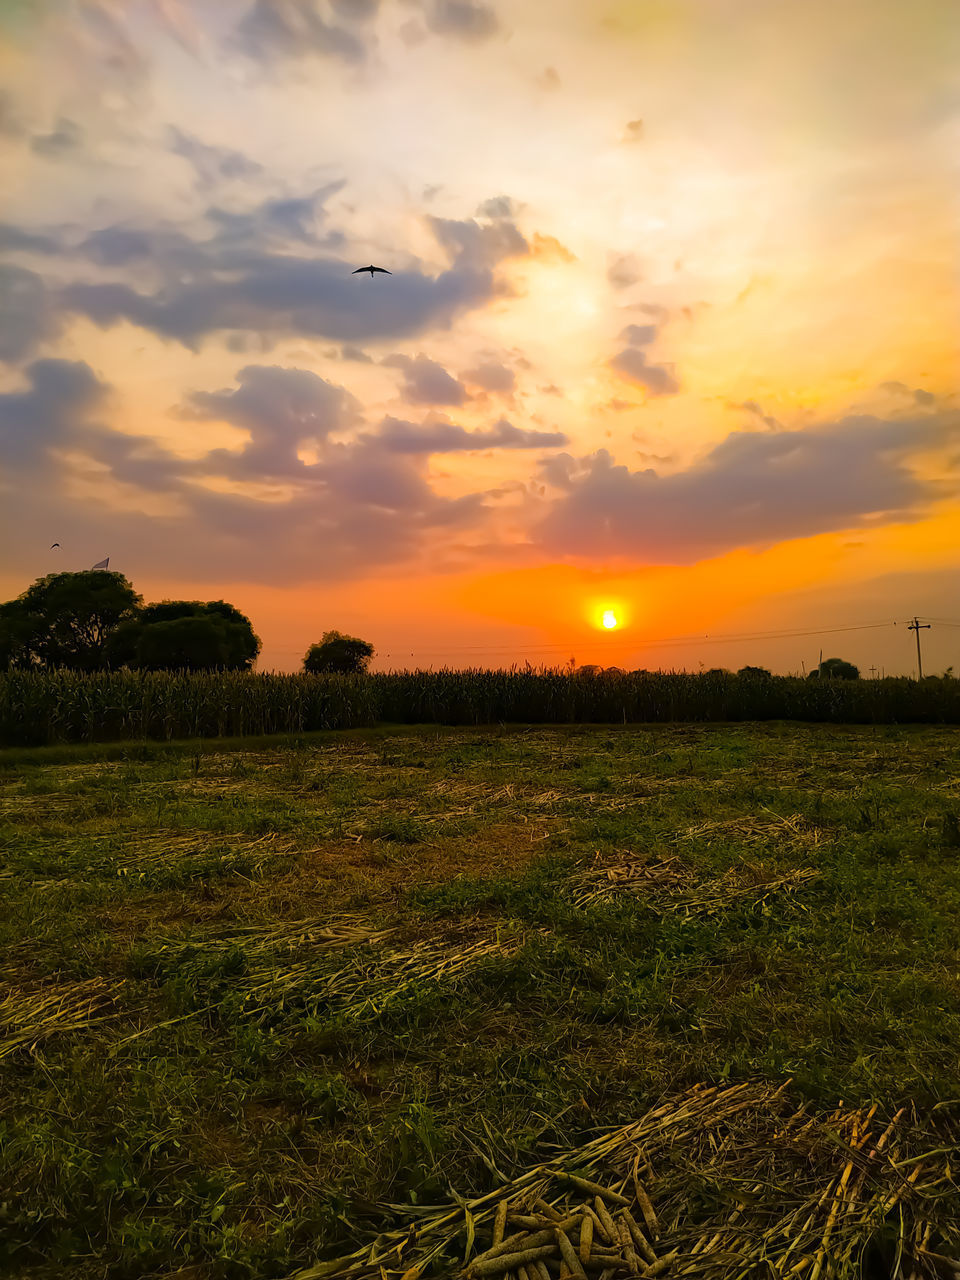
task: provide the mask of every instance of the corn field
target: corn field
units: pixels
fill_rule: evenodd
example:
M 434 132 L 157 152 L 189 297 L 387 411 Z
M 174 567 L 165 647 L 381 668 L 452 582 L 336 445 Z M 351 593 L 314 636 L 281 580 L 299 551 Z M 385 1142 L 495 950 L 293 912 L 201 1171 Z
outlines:
M 11 747 L 56 743 L 250 736 L 365 727 L 380 723 L 470 725 L 505 723 L 593 723 L 718 722 L 776 720 L 873 724 L 914 723 L 960 723 L 960 681 L 951 678 L 860 680 L 805 680 L 793 677 L 761 677 L 712 672 L 703 674 L 651 672 L 583 674 L 529 668 L 419 671 L 353 676 L 211 673 L 20 671 L 0 672 L 0 743 Z

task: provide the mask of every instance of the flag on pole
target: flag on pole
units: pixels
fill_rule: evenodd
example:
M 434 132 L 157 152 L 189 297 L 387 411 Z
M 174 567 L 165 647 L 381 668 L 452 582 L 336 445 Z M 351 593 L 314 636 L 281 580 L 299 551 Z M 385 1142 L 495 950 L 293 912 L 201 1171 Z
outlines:
M 109 555 L 108 557 L 92 566 L 92 570 L 104 570 L 108 569 L 109 563 Z

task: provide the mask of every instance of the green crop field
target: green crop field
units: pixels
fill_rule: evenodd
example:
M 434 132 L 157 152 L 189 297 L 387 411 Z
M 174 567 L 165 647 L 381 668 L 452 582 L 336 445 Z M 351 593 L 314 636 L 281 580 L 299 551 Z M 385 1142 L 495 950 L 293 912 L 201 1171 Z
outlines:
M 0 1272 L 18 1277 L 207 1278 L 452 1275 L 489 1244 L 496 1204 L 542 1215 L 578 1187 L 566 1174 L 629 1190 L 639 1218 L 646 1193 L 659 1214 L 661 1264 L 639 1262 L 640 1274 L 794 1277 L 950 1276 L 960 1249 L 960 1068 L 960 729 L 769 724 L 507 729 L 370 729 L 287 738 L 13 748 L 0 753 Z M 470 1276 L 577 1274 L 558 1242 L 507 1272 L 491 1260 L 470 1263 Z M 604 1277 L 631 1274 L 608 1259 Z

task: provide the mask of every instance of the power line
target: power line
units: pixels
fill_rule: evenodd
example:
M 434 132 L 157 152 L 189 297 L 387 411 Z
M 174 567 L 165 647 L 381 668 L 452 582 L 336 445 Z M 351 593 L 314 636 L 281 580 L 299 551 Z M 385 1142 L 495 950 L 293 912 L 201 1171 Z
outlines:
M 607 649 L 634 651 L 650 648 L 692 644 L 712 644 L 741 643 L 761 640 L 792 639 L 886 628 L 898 625 L 894 620 L 834 627 L 807 629 L 786 629 L 713 635 L 709 633 L 696 633 L 656 639 L 607 639 L 603 641 Z M 432 649 L 415 648 L 412 652 L 405 646 L 398 646 L 393 650 L 381 652 L 381 657 L 428 656 L 451 654 L 477 655 L 507 653 L 548 653 L 567 652 L 580 641 L 519 646 L 508 641 L 501 645 L 449 646 Z M 274 649 L 278 653 L 300 653 L 300 649 Z

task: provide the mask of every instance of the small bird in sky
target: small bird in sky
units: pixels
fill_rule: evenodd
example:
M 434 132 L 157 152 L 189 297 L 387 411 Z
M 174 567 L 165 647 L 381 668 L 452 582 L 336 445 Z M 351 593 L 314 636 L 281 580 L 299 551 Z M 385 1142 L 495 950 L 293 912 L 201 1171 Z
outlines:
M 368 266 L 359 268 L 353 271 L 352 274 L 364 273 L 369 272 L 372 279 L 374 274 L 374 273 L 393 274 L 386 269 L 372 265 Z
M 52 544 L 50 549 L 58 548 L 60 547 L 60 543 L 58 542 L 54 542 L 56 543 Z

